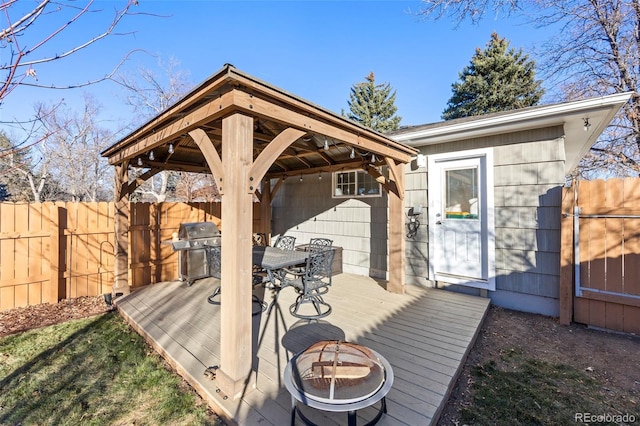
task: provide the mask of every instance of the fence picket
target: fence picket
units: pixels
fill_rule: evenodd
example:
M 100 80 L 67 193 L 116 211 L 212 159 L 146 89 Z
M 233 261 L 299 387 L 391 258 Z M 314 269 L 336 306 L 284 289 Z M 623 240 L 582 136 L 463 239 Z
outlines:
M 580 181 L 578 187 L 578 205 L 581 209 L 579 222 L 580 280 L 582 295 L 573 297 L 573 320 L 593 326 L 634 333 L 640 333 L 640 179 L 628 178 L 603 181 Z M 573 248 L 571 244 L 563 244 L 561 259 L 571 259 Z M 567 220 L 562 222 L 564 227 L 572 227 L 572 222 Z M 568 297 L 569 291 L 563 291 L 561 297 Z M 561 306 L 570 306 L 570 303 L 561 301 Z M 565 288 L 570 277 L 562 281 Z M 566 313 L 563 321 L 567 322 Z
M 98 295 L 111 292 L 114 276 L 114 237 L 115 203 L 77 203 L 49 202 L 28 204 L 0 203 L 0 310 L 46 302 L 53 303 L 65 298 Z M 132 203 L 130 207 L 131 215 L 129 262 L 132 269 L 132 288 L 160 281 L 174 280 L 178 277 L 177 256 L 169 244 L 161 243 L 171 239 L 173 233 L 178 231 L 180 223 L 207 220 L 220 224 L 220 203 L 162 203 L 158 204 Z

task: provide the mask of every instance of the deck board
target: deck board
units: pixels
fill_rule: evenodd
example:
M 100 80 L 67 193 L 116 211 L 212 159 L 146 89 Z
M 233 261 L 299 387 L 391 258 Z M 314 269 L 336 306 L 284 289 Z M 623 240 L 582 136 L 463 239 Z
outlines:
M 282 382 L 284 368 L 293 355 L 321 339 L 340 339 L 364 344 L 386 357 L 393 367 L 395 378 L 393 387 L 387 396 L 388 414 L 381 419 L 379 425 L 428 425 L 436 422 L 487 312 L 489 299 L 408 285 L 406 294 L 391 294 L 370 278 L 348 274 L 336 275 L 325 299 L 334 308 L 330 316 L 310 324 L 289 315 L 289 306 L 295 299 L 295 291 L 291 288 L 284 289 L 272 309 L 253 317 L 253 338 L 254 344 L 253 367 L 256 389 L 250 389 L 238 400 L 225 399 L 217 390 L 215 381 L 204 376 L 205 368 L 219 364 L 220 330 L 220 306 L 207 303 L 207 297 L 219 283 L 217 279 L 209 278 L 197 281 L 192 286 L 176 281 L 153 284 L 116 300 L 119 311 L 136 330 L 142 334 L 227 422 L 245 425 L 280 425 L 289 423 L 291 399 Z M 304 413 L 314 422 L 325 425 L 346 424 L 346 413 L 327 413 L 304 407 Z M 375 407 L 358 411 L 359 423 L 372 418 L 375 413 Z M 268 302 L 272 300 L 273 292 L 259 287 L 253 293 Z

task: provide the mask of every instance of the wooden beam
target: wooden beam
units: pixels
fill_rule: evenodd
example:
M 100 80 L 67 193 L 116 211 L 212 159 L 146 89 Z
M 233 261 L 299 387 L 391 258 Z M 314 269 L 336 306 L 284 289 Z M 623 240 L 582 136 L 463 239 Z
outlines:
M 285 171 L 268 173 L 266 176 L 272 178 L 292 177 L 301 175 L 313 174 L 321 172 L 326 172 L 343 171 L 363 169 L 366 162 L 359 160 L 350 162 L 337 164 L 330 166 L 319 166 L 306 169 L 290 170 Z
M 211 171 L 209 167 L 206 163 L 206 161 L 201 164 L 190 163 L 173 161 L 168 164 L 161 162 L 152 162 L 146 161 L 152 168 L 156 168 L 160 167 L 162 170 L 166 170 L 186 172 L 202 173 L 211 174 Z
M 282 185 L 284 181 L 284 179 L 280 178 L 278 178 L 277 182 L 271 190 L 270 198 L 273 199 L 275 196 L 277 192 Z
M 272 141 L 258 156 L 252 166 L 249 172 L 249 179 L 248 190 L 253 193 L 257 187 L 257 183 L 261 181 L 270 167 L 276 160 L 284 150 L 288 148 L 293 143 L 305 134 L 306 132 L 293 128 L 287 128 L 275 137 Z
M 271 233 L 271 203 L 272 199 L 271 196 L 270 179 L 265 179 L 267 180 L 263 180 L 262 187 L 260 205 L 260 223 L 259 232 L 263 232 L 267 237 L 267 241 L 270 241 Z
M 248 383 L 252 366 L 252 242 L 253 194 L 246 191 L 246 184 L 253 161 L 252 150 L 253 117 L 237 113 L 223 119 L 222 124 L 223 132 L 222 136 L 223 144 L 222 156 L 225 180 L 225 192 L 222 198 L 222 232 L 221 305 L 220 368 L 216 375 L 216 380 L 222 392 L 234 400 L 254 384 Z
M 377 168 L 371 164 L 365 164 L 363 168 L 369 175 L 373 176 L 376 181 L 381 184 L 385 191 L 389 193 L 394 193 L 397 197 L 403 198 L 404 194 L 398 190 L 398 187 L 396 181 L 387 178 L 379 172 Z
M 247 76 L 237 73 L 231 70 L 234 80 L 246 86 L 250 92 L 250 96 L 258 98 L 257 90 L 271 98 L 275 98 L 277 102 L 270 101 L 271 104 L 284 104 L 289 105 L 302 112 L 303 117 L 312 114 L 317 117 L 323 122 L 331 122 L 333 127 L 340 127 L 353 134 L 361 134 L 365 138 L 383 143 L 405 152 L 410 156 L 415 155 L 418 151 L 401 143 L 389 140 L 384 136 L 372 130 L 359 126 L 343 117 L 337 116 L 333 113 L 320 108 L 301 99 L 292 96 L 278 89 L 252 79 Z M 325 135 L 330 136 L 329 134 L 318 132 Z M 408 163 L 410 160 L 403 162 Z
M 112 291 L 115 296 L 130 294 L 128 261 L 129 241 L 128 232 L 130 211 L 129 196 L 124 187 L 128 185 L 128 161 L 115 166 L 115 218 L 114 222 L 115 232 L 115 243 L 114 248 L 115 252 L 114 273 L 114 282 Z
M 389 248 L 389 282 L 387 288 L 388 292 L 404 294 L 406 290 L 405 277 L 406 273 L 405 268 L 405 223 L 404 198 L 395 193 L 390 192 L 388 197 L 389 203 L 389 236 L 388 240 Z M 396 183 L 399 188 L 404 187 L 404 164 L 398 164 L 393 166 L 395 170 L 391 173 L 396 177 Z
M 118 198 L 131 195 L 136 189 L 149 179 L 155 175 L 164 170 L 161 168 L 153 167 L 148 170 L 130 182 L 121 186 L 121 192 Z
M 233 98 L 232 93 L 228 93 L 218 98 L 212 100 L 186 115 L 174 121 L 170 124 L 160 129 L 113 153 L 109 158 L 109 163 L 113 165 L 118 164 L 125 160 L 133 158 L 141 153 L 166 143 L 207 123 L 229 113 L 229 108 L 232 107 Z
M 390 172 L 390 179 L 395 182 L 396 188 L 396 192 L 400 197 L 404 197 L 404 184 L 400 184 L 398 183 L 405 180 L 403 178 L 401 181 L 397 175 L 399 169 L 403 171 L 405 170 L 399 166 L 397 162 L 392 159 L 387 157 L 385 160 Z
M 191 131 L 189 133 L 202 152 L 212 173 L 217 185 L 219 193 L 223 195 L 223 188 L 224 170 L 221 159 L 213 143 L 204 130 L 198 128 Z
M 410 162 L 413 152 L 409 152 L 410 148 L 401 150 L 397 148 L 399 144 L 388 140 L 381 135 L 375 139 L 364 135 L 367 132 L 363 130 L 361 135 L 353 130 L 349 131 L 337 126 L 333 123 L 327 123 L 294 111 L 285 108 L 268 101 L 236 89 L 232 91 L 233 95 L 233 105 L 248 113 L 270 118 L 281 122 L 286 125 L 293 126 L 303 129 L 307 132 L 312 132 L 345 142 L 363 149 L 386 157 L 390 157 L 399 162 L 404 163 Z

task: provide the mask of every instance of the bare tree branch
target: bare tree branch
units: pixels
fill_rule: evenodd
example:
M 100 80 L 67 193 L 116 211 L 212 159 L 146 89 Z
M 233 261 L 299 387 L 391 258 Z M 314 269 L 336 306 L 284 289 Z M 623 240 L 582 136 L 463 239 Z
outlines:
M 94 12 L 91 8 L 95 0 L 88 0 L 82 7 L 77 7 L 72 0 L 54 2 L 50 0 L 43 0 L 33 9 L 27 12 L 14 22 L 9 11 L 19 3 L 3 0 L 0 9 L 6 17 L 6 27 L 0 31 L 0 48 L 9 50 L 8 61 L 0 64 L 0 72 L 4 72 L 5 76 L 0 82 L 0 104 L 4 97 L 8 95 L 20 85 L 26 85 L 26 79 L 31 78 L 38 82 L 35 66 L 41 64 L 56 61 L 67 57 L 81 50 L 114 33 L 116 27 L 124 17 L 128 15 L 131 7 L 138 4 L 137 0 L 127 0 L 125 5 L 122 9 L 116 10 L 114 17 L 105 30 L 87 40 L 67 49 L 62 53 L 53 55 L 49 54 L 37 59 L 28 59 L 34 54 L 71 26 L 89 12 Z M 34 26 L 34 31 L 30 30 L 40 18 L 41 20 L 49 7 L 54 9 L 50 13 L 60 13 L 63 22 L 47 34 L 39 38 L 31 48 L 22 47 L 20 38 L 27 34 L 37 34 Z M 36 87 L 61 88 L 69 88 L 86 86 L 112 77 L 122 63 L 120 63 L 113 72 L 102 78 L 85 83 L 60 86 L 54 85 L 50 86 L 37 84 L 29 84 Z M 62 12 L 69 9 L 78 9 L 77 13 L 66 19 Z M 18 71 L 25 68 L 24 72 Z
M 476 23 L 489 11 L 525 17 L 534 27 L 554 29 L 549 34 L 549 39 L 536 49 L 540 73 L 545 79 L 545 86 L 553 89 L 546 92 L 556 95 L 555 101 L 573 100 L 616 93 L 632 92 L 632 97 L 599 141 L 596 148 L 581 162 L 579 174 L 596 176 L 599 169 L 610 176 L 637 176 L 640 172 L 640 50 L 640 1 L 636 0 L 421 0 L 424 7 L 419 13 L 437 19 L 448 17 L 459 23 L 466 18 Z

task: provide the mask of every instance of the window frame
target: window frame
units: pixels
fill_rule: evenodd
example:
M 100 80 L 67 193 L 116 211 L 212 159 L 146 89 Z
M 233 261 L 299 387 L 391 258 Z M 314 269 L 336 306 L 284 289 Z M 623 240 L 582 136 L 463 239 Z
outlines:
M 378 182 L 376 182 L 374 177 L 365 171 L 361 170 L 344 170 L 340 171 L 332 172 L 332 198 L 340 199 L 353 198 L 373 198 L 382 196 L 382 185 Z M 378 188 L 377 193 L 349 194 L 337 194 L 338 185 L 354 185 L 354 193 L 359 184 L 359 176 L 366 177 L 376 183 Z M 341 174 L 353 174 L 353 184 L 351 180 L 345 183 L 338 183 L 338 177 Z M 373 182 L 367 182 L 370 184 Z

